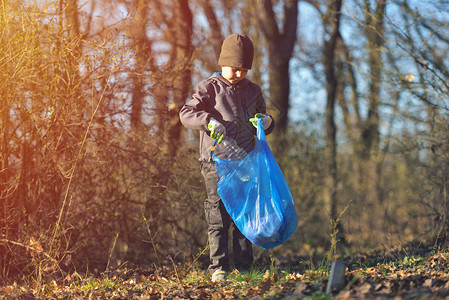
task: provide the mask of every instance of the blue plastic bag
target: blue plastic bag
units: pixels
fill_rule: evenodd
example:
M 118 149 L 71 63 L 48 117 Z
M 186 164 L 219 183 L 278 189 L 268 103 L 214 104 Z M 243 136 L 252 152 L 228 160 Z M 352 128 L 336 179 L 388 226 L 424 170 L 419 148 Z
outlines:
M 257 139 L 255 149 L 239 161 L 220 159 L 214 156 L 216 170 L 220 178 L 218 185 L 218 193 L 235 224 L 244 236 L 254 244 L 264 249 L 269 249 L 284 243 L 295 231 L 298 224 L 298 219 L 289 187 L 267 143 L 261 119 L 258 119 Z

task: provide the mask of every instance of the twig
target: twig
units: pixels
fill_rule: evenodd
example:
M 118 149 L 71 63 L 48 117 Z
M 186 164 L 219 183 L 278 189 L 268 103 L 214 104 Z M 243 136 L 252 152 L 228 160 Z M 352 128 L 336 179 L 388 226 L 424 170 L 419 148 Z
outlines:
M 146 225 L 148 234 L 150 238 L 150 241 L 149 241 L 152 245 L 154 252 L 155 252 L 159 267 L 160 268 L 161 268 L 161 264 L 158 251 L 157 250 L 154 240 L 157 234 L 157 232 L 152 236 L 150 227 L 149 226 L 148 222 L 145 217 L 146 216 L 143 216 L 145 224 Z M 143 242 L 149 242 L 147 241 L 143 240 L 145 241 Z
M 178 284 L 180 284 L 180 279 L 178 274 L 176 265 L 174 261 L 171 256 L 168 256 L 168 257 L 171 261 L 173 265 L 175 273 L 177 278 Z
M 116 245 L 117 240 L 119 236 L 119 232 L 118 231 L 114 239 L 113 245 L 112 245 L 108 260 L 106 268 L 106 270 L 108 270 L 112 256 L 114 250 Z
M 63 214 L 66 206 L 69 208 L 71 203 L 71 199 L 67 205 L 66 205 L 69 193 L 69 191 L 72 181 L 75 170 L 79 160 L 82 156 L 82 152 L 88 136 L 89 131 L 92 126 L 94 118 L 104 97 L 105 92 L 108 84 L 109 79 L 112 74 L 112 69 L 106 81 L 106 83 L 96 107 L 92 114 L 91 118 L 87 127 L 80 147 L 76 159 L 72 168 L 69 177 L 69 181 L 65 193 L 62 205 L 60 211 L 59 215 L 51 241 L 50 246 L 50 250 L 53 245 L 55 239 L 58 233 Z
M 6 239 L 0 239 L 0 243 L 4 243 L 11 244 L 15 245 L 20 246 L 29 250 L 33 251 L 37 253 L 41 253 L 53 262 L 57 262 L 58 261 L 44 251 L 40 249 L 38 249 L 29 245 L 28 245 L 14 241 L 13 241 Z
M 328 254 L 328 258 L 329 262 L 332 262 L 337 254 L 337 244 L 339 240 L 337 237 L 339 230 L 338 226 L 343 215 L 349 207 L 349 205 L 351 201 L 349 201 L 336 219 L 331 219 L 332 230 L 331 235 L 331 248 Z
M 185 274 L 186 276 L 190 270 L 198 259 L 209 249 L 209 243 L 195 258 L 190 264 L 188 268 L 186 269 Z

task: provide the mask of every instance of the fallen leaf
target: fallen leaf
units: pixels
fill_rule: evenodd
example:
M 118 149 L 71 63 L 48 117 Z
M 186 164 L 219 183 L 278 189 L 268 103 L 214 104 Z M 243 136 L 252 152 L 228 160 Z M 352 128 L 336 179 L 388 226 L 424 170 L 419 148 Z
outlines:
M 433 280 L 431 279 L 426 279 L 423 284 L 423 287 L 432 287 L 432 284 Z
M 4 289 L 2 289 L 6 292 L 9 292 L 14 290 L 14 286 L 12 285 L 4 287 Z
M 274 283 L 276 283 L 278 281 L 279 277 L 277 273 L 275 272 L 273 272 L 272 281 Z
M 363 295 L 364 294 L 369 294 L 372 287 L 371 284 L 367 283 L 364 283 L 358 287 L 357 290 L 359 292 Z
M 201 298 L 209 298 L 210 296 L 208 293 L 203 290 L 200 290 L 198 293 L 198 297 Z
M 271 285 L 270 272 L 268 269 L 264 274 L 263 279 L 258 286 L 261 293 L 264 293 L 269 290 Z
M 249 288 L 247 291 L 245 296 L 248 297 L 252 296 L 257 295 L 258 291 L 258 287 L 254 288 Z
M 213 293 L 212 295 L 212 299 L 216 300 L 220 300 L 225 298 L 225 295 L 223 293 L 217 292 L 219 293 Z
M 304 283 L 299 283 L 296 287 L 294 293 L 296 295 L 300 295 L 307 289 L 307 285 Z
M 353 298 L 351 294 L 352 292 L 348 290 L 344 291 L 341 291 L 338 295 L 338 299 L 342 299 L 343 300 L 347 299 L 351 299 Z

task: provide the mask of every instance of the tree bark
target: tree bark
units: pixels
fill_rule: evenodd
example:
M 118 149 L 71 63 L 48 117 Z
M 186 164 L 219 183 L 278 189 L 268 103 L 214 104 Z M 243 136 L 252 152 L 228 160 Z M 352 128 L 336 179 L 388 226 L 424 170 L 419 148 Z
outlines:
M 288 124 L 289 100 L 290 87 L 289 64 L 293 51 L 296 39 L 298 16 L 298 0 L 286 0 L 284 4 L 284 15 L 282 28 L 279 28 L 273 8 L 273 4 L 271 0 L 258 0 L 259 19 L 259 23 L 267 44 L 269 64 L 268 68 L 269 72 L 269 108 L 273 113 L 276 124 L 273 137 L 277 145 L 281 144 L 282 139 L 286 132 Z
M 75 97 L 79 97 L 79 85 L 80 77 L 79 64 L 79 60 L 82 51 L 81 46 L 81 38 L 82 40 L 80 25 L 79 21 L 78 4 L 77 0 L 67 0 L 65 11 L 65 16 L 67 24 L 68 35 L 70 47 L 65 47 L 66 52 L 67 51 L 71 50 L 71 53 L 68 53 L 69 67 L 69 73 L 66 77 L 66 82 L 68 82 L 70 87 L 74 87 L 72 91 Z
M 323 54 L 326 82 L 327 99 L 326 110 L 326 123 L 325 127 L 327 144 L 326 153 L 329 166 L 328 173 L 329 187 L 330 215 L 333 220 L 337 220 L 337 208 L 338 200 L 336 195 L 338 182 L 337 161 L 337 143 L 336 138 L 337 130 L 335 122 L 335 110 L 337 94 L 338 82 L 335 71 L 336 65 L 336 61 L 337 42 L 340 37 L 340 31 L 339 33 L 342 0 L 330 0 L 327 5 L 327 10 L 323 22 L 326 33 L 324 36 L 330 36 L 324 41 Z
M 217 62 L 221 51 L 221 46 L 224 39 L 222 34 L 221 25 L 210 2 L 210 0 L 202 0 L 201 3 L 204 12 L 209 24 L 211 33 L 212 33 L 210 39 L 211 43 L 212 43 L 215 55 L 215 62 Z
M 142 75 L 148 66 L 151 65 L 151 41 L 148 37 L 146 31 L 146 26 L 148 18 L 148 1 L 138 0 L 135 3 L 137 12 L 136 15 L 136 29 L 134 38 L 134 42 L 136 46 L 136 58 L 135 71 L 133 72 L 132 79 L 133 85 L 131 103 L 131 112 L 130 119 L 132 131 L 137 133 L 143 129 L 142 117 L 143 111 L 142 113 L 145 94 L 145 83 Z
M 377 150 L 379 143 L 379 117 L 380 91 L 382 68 L 382 53 L 384 29 L 384 19 L 386 4 L 386 0 L 378 0 L 377 5 L 374 12 L 371 11 L 370 2 L 366 0 L 365 14 L 366 30 L 366 35 L 368 39 L 368 52 L 370 69 L 369 90 L 369 103 L 367 120 L 362 133 L 362 139 L 363 143 L 362 148 L 362 159 L 367 160 L 371 157 L 373 151 Z
M 174 36 L 175 37 L 172 43 L 174 51 L 174 59 L 175 63 L 174 68 L 173 95 L 173 105 L 168 107 L 168 130 L 169 134 L 168 141 L 172 147 L 172 153 L 176 153 L 178 143 L 170 143 L 170 141 L 178 141 L 180 138 L 181 131 L 178 129 L 182 127 L 180 121 L 178 112 L 185 103 L 189 95 L 191 87 L 192 62 L 193 48 L 192 42 L 193 26 L 193 16 L 188 4 L 188 0 L 176 0 L 174 3 L 173 28 Z

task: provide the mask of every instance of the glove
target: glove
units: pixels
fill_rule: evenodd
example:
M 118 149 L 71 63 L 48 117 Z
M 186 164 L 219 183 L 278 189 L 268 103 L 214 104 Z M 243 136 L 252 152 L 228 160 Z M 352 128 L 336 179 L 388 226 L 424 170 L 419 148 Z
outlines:
M 272 118 L 268 115 L 263 114 L 259 113 L 256 113 L 254 118 L 252 118 L 248 121 L 252 122 L 253 125 L 256 129 L 257 127 L 257 121 L 259 117 L 260 119 L 261 117 L 264 130 L 265 130 L 270 126 L 272 122 Z
M 210 136 L 213 139 L 218 139 L 218 143 L 220 143 L 223 139 L 226 133 L 226 130 L 223 124 L 222 124 L 213 118 L 210 118 L 209 124 L 208 125 L 208 129 L 211 131 Z

